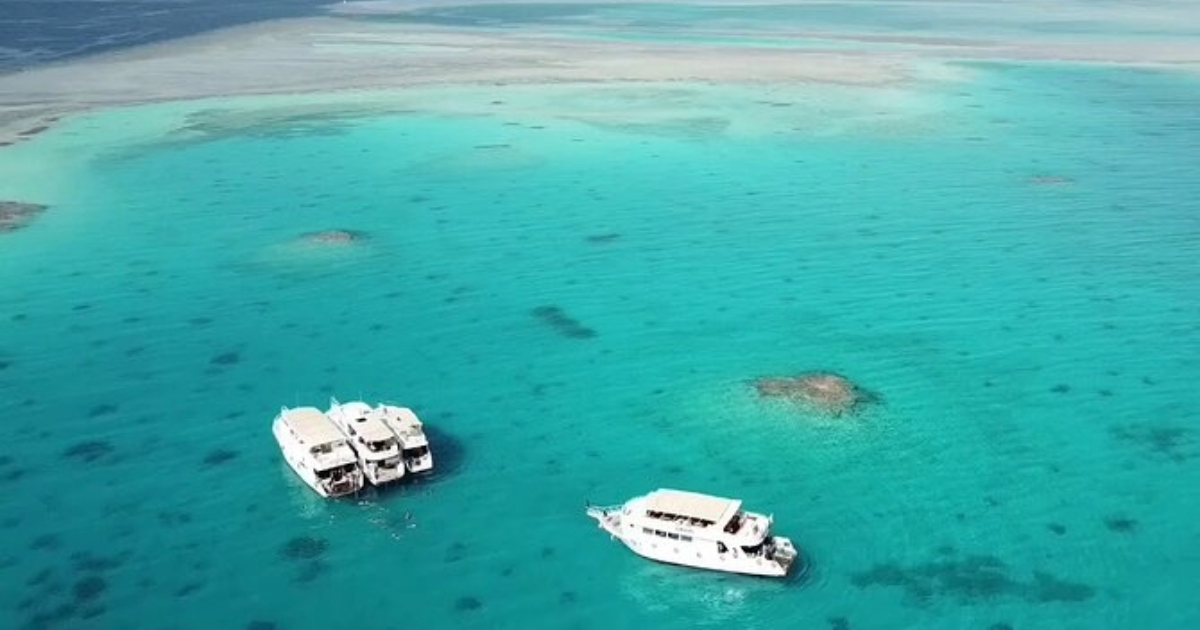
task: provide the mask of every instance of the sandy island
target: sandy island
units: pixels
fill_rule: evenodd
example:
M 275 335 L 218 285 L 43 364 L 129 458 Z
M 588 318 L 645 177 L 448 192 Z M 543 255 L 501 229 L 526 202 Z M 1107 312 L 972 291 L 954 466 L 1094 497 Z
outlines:
M 1194 71 L 1200 67 L 1200 42 L 1184 39 L 1083 38 L 1039 32 L 1036 40 L 1021 36 L 965 37 L 956 33 L 830 32 L 772 29 L 772 38 L 814 37 L 851 44 L 827 48 L 671 42 L 633 42 L 548 34 L 532 30 L 434 27 L 370 17 L 414 8 L 410 5 L 368 2 L 338 5 L 328 17 L 283 20 L 226 29 L 204 35 L 35 68 L 0 76 L 0 147 L 33 138 L 67 114 L 91 108 L 223 96 L 308 93 L 454 84 L 520 84 L 651 82 L 785 83 L 884 86 L 931 78 L 942 80 L 960 73 L 949 62 L 964 60 L 1049 60 L 1166 66 Z M 1157 12 L 1102 9 L 1069 4 L 1044 7 L 1021 5 L 1031 19 L 1051 24 L 1083 10 L 1093 20 L 1129 21 L 1152 25 L 1185 19 L 1166 8 Z M 973 7 L 978 20 L 999 19 L 1018 8 Z M 896 6 L 919 7 L 919 3 L 896 2 Z

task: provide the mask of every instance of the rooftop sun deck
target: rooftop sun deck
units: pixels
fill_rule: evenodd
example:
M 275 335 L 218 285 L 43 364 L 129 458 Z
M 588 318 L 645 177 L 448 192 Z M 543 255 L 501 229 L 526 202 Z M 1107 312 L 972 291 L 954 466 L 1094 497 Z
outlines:
M 657 519 L 675 521 L 683 521 L 695 527 L 709 527 L 725 523 L 734 517 L 740 509 L 742 502 L 738 500 L 717 497 L 696 493 L 664 489 L 660 489 L 647 496 L 644 505 L 646 516 Z
M 307 444 L 324 444 L 341 441 L 346 439 L 330 419 L 319 410 L 313 407 L 301 407 L 292 409 L 285 409 L 280 413 L 284 421 L 298 437 Z

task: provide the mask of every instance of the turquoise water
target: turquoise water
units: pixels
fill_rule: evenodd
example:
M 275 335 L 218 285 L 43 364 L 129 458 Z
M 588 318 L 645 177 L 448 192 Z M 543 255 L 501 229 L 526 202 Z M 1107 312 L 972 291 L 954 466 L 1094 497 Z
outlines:
M 0 236 L 0 401 L 4 503 L 0 552 L 0 626 L 46 628 L 612 628 L 1196 628 L 1200 613 L 1191 589 L 1200 577 L 1200 432 L 1197 224 L 1200 82 L 1176 75 L 1117 69 L 970 65 L 958 81 L 892 90 L 685 85 L 513 87 L 156 105 L 82 115 L 0 155 L 0 197 L 53 204 L 30 230 Z M 608 539 L 582 513 L 585 500 L 614 503 L 663 485 L 740 497 L 798 543 L 812 565 L 804 577 L 778 582 L 651 565 Z M 324 404 L 329 396 L 407 403 L 426 419 L 440 470 L 429 480 L 347 501 L 319 501 L 283 466 L 267 427 L 280 405 Z M 825 420 L 756 399 L 752 378 L 831 368 L 879 393 L 884 402 L 851 419 Z M 367 231 L 372 238 L 356 247 L 322 250 L 295 244 L 298 234 L 332 227 Z M 537 315 L 557 306 L 575 325 Z

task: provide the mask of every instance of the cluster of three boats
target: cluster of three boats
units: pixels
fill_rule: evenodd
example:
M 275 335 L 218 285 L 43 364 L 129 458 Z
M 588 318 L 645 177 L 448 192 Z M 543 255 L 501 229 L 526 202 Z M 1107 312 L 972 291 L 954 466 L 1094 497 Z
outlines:
M 315 407 L 282 408 L 273 423 L 273 432 L 287 463 L 304 482 L 323 497 L 335 497 L 359 492 L 367 481 L 378 487 L 398 481 L 410 474 L 420 474 L 433 470 L 433 458 L 423 426 L 416 414 L 410 408 L 381 404 L 372 406 L 360 401 L 341 403 L 332 398 L 329 409 L 324 412 Z

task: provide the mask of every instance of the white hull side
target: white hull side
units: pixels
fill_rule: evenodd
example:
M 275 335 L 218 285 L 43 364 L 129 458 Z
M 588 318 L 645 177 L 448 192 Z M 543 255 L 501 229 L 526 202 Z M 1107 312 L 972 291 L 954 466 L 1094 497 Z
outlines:
M 630 550 L 639 555 L 656 561 L 707 570 L 773 577 L 782 577 L 786 575 L 785 569 L 777 563 L 760 557 L 755 558 L 741 554 L 734 550 L 721 555 L 715 551 L 708 552 L 700 551 L 694 543 L 681 543 L 670 539 L 647 540 L 640 541 L 620 539 Z
M 748 555 L 734 547 L 723 553 L 718 552 L 715 542 L 700 540 L 689 542 L 658 537 L 624 536 L 620 527 L 620 518 L 597 518 L 600 527 L 636 554 L 655 561 L 706 570 L 770 577 L 785 577 L 791 568 L 764 557 Z M 774 537 L 779 541 L 791 546 L 789 539 Z

